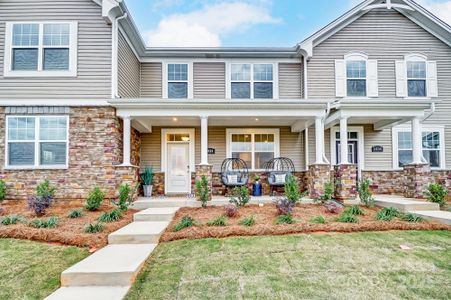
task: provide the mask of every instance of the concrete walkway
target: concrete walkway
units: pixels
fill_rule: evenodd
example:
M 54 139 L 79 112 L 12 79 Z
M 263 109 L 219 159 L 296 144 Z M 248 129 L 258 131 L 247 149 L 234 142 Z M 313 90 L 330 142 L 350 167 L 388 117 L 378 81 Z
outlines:
M 101 300 L 123 299 L 136 278 L 145 262 L 157 245 L 160 236 L 174 216 L 179 207 L 167 207 L 149 208 L 135 214 L 133 222 L 112 233 L 108 237 L 108 245 L 63 272 L 61 276 L 61 288 L 45 299 L 51 300 L 88 300 L 92 299 Z

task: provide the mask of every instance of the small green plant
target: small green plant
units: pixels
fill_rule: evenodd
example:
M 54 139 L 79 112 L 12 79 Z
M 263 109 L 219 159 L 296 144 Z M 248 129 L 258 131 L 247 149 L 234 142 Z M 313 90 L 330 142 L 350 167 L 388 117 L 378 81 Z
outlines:
M 276 224 L 278 225 L 283 224 L 294 224 L 295 222 L 295 221 L 292 216 L 293 215 L 279 215 L 276 220 Z
M 0 180 L 0 205 L 2 202 L 6 197 L 6 193 L 7 189 L 6 184 L 4 180 Z
M 85 208 L 90 211 L 95 211 L 99 209 L 103 202 L 105 197 L 105 193 L 98 187 L 94 187 L 90 192 L 86 201 Z
M 240 225 L 247 226 L 249 227 L 254 225 L 255 224 L 255 220 L 254 216 L 249 216 L 251 217 L 247 217 L 243 219 L 239 222 Z
M 68 214 L 68 217 L 71 218 L 79 218 L 83 216 L 83 210 L 81 209 L 75 209 L 71 210 Z
M 430 183 L 424 193 L 424 194 L 429 202 L 438 203 L 442 209 L 446 204 L 446 196 L 448 195 L 448 191 L 446 187 L 444 185 L 437 183 Z
M 317 224 L 326 224 L 327 222 L 324 216 L 320 215 L 318 216 L 316 216 L 310 219 L 310 223 Z
M 389 221 L 390 221 L 396 217 L 400 216 L 401 215 L 399 211 L 396 209 L 391 207 L 387 208 L 383 207 L 376 215 L 376 220 Z
M 37 219 L 33 220 L 28 224 L 32 227 L 37 228 L 53 228 L 57 227 L 59 219 L 58 218 L 58 217 L 53 216 L 46 219 Z
M 52 204 L 55 191 L 55 189 L 50 183 L 47 179 L 38 185 L 36 189 L 36 195 L 29 198 L 28 201 L 28 208 L 33 211 L 37 216 L 41 216 L 45 215 L 46 211 Z
M 338 222 L 349 223 L 356 223 L 358 222 L 358 218 L 356 216 L 349 213 L 342 213 L 337 219 Z
M 285 197 L 290 201 L 294 203 L 296 203 L 301 199 L 302 195 L 302 193 L 300 192 L 298 183 L 296 177 L 292 175 L 288 175 L 285 182 L 284 189 Z
M 184 216 L 178 223 L 174 225 L 173 230 L 175 232 L 182 230 L 182 229 L 190 227 L 195 226 L 196 223 L 194 219 L 190 216 Z
M 153 181 L 153 176 L 154 176 L 153 172 L 153 168 L 151 166 L 147 166 L 146 168 L 145 166 L 144 172 L 140 174 L 141 179 L 143 183 L 143 185 L 152 185 Z
M 36 187 L 36 193 L 38 197 L 49 198 L 53 198 L 55 193 L 55 187 L 53 187 L 48 179 L 47 179 Z
M 207 225 L 210 226 L 226 226 L 226 218 L 224 216 L 220 216 L 220 217 L 213 219 L 207 222 Z
M 234 204 L 238 207 L 242 207 L 246 205 L 250 200 L 249 191 L 247 187 L 243 186 L 242 187 L 238 187 L 234 188 L 232 192 L 232 196 L 229 201 L 230 203 Z
M 374 207 L 375 203 L 375 200 L 369 188 L 370 184 L 370 180 L 366 179 L 367 180 L 361 180 L 358 184 L 357 190 L 358 190 L 360 201 L 367 207 Z
M 85 226 L 85 230 L 83 230 L 87 233 L 91 233 L 91 234 L 95 233 L 99 233 L 99 232 L 103 231 L 104 227 L 102 223 L 98 222 L 93 222 L 95 223 L 90 223 Z
M 196 186 L 196 195 L 198 199 L 203 204 L 201 204 L 203 208 L 207 208 L 207 203 L 210 199 L 209 183 L 208 182 L 207 178 L 204 174 L 199 181 L 198 179 L 195 184 Z
M 138 184 L 133 190 L 131 187 L 127 182 L 126 184 L 122 184 L 119 188 L 119 194 L 118 201 L 112 201 L 112 203 L 118 207 L 121 211 L 127 211 L 129 207 L 133 201 L 133 196 L 138 188 Z
M 352 206 L 346 208 L 344 212 L 349 214 L 358 216 L 359 215 L 364 215 L 364 212 L 360 206 L 356 205 L 352 205 Z
M 256 182 L 258 182 L 260 180 L 260 176 L 259 175 L 255 175 L 254 180 Z
M 316 197 L 315 202 L 319 202 L 322 204 L 323 204 L 332 199 L 334 191 L 334 186 L 332 182 L 326 182 L 324 186 L 324 193 L 317 198 Z
M 402 216 L 402 220 L 409 222 L 423 222 L 424 220 L 423 218 L 419 216 L 412 213 L 409 213 Z
M 9 215 L 2 218 L 0 218 L 0 223 L 3 225 L 11 225 L 16 224 L 19 222 L 24 222 L 26 221 L 25 218 L 22 217 L 17 215 Z
M 120 220 L 122 217 L 122 212 L 120 209 L 116 208 L 112 210 L 111 211 L 105 212 L 100 215 L 98 219 L 99 222 L 105 222 L 109 223 L 110 222 L 114 222 Z

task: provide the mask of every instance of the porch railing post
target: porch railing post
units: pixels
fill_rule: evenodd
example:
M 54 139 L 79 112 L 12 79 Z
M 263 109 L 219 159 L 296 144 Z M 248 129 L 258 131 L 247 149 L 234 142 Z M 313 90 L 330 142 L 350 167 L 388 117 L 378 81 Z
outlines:
M 202 116 L 200 117 L 201 121 L 201 165 L 208 165 L 208 117 L 206 116 Z

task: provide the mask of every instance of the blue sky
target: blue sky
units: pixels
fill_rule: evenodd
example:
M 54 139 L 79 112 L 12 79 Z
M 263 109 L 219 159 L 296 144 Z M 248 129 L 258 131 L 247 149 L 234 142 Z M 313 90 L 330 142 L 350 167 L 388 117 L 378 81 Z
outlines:
M 125 0 L 143 37 L 149 46 L 196 46 L 200 47 L 231 46 L 280 46 L 285 47 L 294 45 L 356 5 L 361 0 Z M 451 22 L 451 0 L 419 0 L 419 2 L 449 23 Z

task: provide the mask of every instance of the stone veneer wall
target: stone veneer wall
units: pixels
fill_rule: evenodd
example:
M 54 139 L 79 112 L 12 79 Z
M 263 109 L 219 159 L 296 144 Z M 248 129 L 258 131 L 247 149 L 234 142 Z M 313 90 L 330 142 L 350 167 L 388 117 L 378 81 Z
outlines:
M 362 179 L 366 179 L 370 180 L 370 188 L 373 193 L 378 194 L 396 194 L 400 195 L 404 194 L 405 184 L 404 170 L 395 170 L 393 171 L 362 171 Z
M 57 170 L 47 170 L 43 169 L 29 170 L 5 170 L 4 155 L 0 156 L 0 177 L 7 183 L 7 200 L 24 200 L 34 194 L 36 186 L 45 179 L 49 179 L 52 184 L 56 186 L 56 199 L 67 200 L 84 199 L 94 186 L 98 186 L 106 191 L 108 199 L 116 196 L 118 186 L 122 181 L 131 183 L 137 181 L 138 175 L 137 168 L 127 168 L 117 167 L 122 161 L 122 122 L 116 116 L 115 109 L 110 107 L 69 107 L 69 169 Z M 140 134 L 132 129 L 132 162 L 139 165 Z M 5 149 L 5 125 L 6 117 L 5 110 L 3 106 L 0 110 L 0 151 L 4 153 Z

